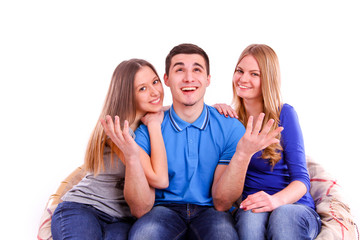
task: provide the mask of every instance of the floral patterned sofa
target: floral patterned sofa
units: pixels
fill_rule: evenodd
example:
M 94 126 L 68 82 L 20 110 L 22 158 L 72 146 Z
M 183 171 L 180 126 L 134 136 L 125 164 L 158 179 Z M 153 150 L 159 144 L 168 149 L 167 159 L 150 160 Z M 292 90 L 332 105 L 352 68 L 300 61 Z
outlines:
M 337 239 L 346 240 L 350 240 L 359 239 L 359 235 L 358 228 L 351 215 L 349 206 L 343 202 L 341 191 L 341 187 L 337 183 L 337 182 L 321 165 L 317 163 L 311 158 L 307 156 L 307 164 L 309 172 L 311 184 L 310 192 L 314 199 L 316 205 L 316 209 L 321 218 L 322 224 L 322 229 L 316 240 L 333 240 Z M 52 239 L 51 230 L 51 217 L 57 206 L 61 202 L 61 198 L 64 194 L 81 180 L 86 174 L 82 166 L 75 170 L 63 181 L 61 183 L 55 194 L 51 195 L 46 206 L 43 214 L 40 220 L 40 224 L 37 236 L 38 240 L 48 240 Z

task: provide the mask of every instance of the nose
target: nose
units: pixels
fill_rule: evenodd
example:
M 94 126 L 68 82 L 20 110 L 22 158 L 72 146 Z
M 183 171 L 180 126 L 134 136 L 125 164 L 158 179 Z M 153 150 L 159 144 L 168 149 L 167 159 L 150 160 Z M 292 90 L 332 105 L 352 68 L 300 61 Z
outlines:
M 241 75 L 239 79 L 241 81 L 239 82 L 246 83 L 244 82 L 249 82 L 249 78 L 247 74 L 245 73 Z
M 153 86 L 151 86 L 150 93 L 151 96 L 155 96 L 155 97 L 160 95 L 160 93 L 158 89 Z
M 192 71 L 187 71 L 185 75 L 184 80 L 186 82 L 192 82 L 194 79 Z

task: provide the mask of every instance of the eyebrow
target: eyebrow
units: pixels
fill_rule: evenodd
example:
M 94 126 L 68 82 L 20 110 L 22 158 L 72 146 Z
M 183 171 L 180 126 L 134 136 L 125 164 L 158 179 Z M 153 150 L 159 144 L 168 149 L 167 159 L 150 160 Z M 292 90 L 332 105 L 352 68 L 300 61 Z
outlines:
M 146 84 L 148 82 L 145 81 L 143 82 L 138 83 L 140 84 L 134 85 L 134 87 L 135 89 L 141 86 Z M 156 76 L 154 76 L 153 80 L 152 78 L 153 82 L 155 80 L 161 80 Z
M 177 62 L 173 65 L 172 69 L 173 68 L 179 65 L 182 66 L 186 65 L 182 62 Z M 202 65 L 196 62 L 192 65 L 194 66 L 198 66 L 203 69 L 205 69 Z
M 259 72 L 260 74 L 260 70 L 253 69 L 255 70 L 249 70 L 249 72 Z M 239 69 L 243 70 L 243 68 L 239 66 L 237 66 L 236 69 Z

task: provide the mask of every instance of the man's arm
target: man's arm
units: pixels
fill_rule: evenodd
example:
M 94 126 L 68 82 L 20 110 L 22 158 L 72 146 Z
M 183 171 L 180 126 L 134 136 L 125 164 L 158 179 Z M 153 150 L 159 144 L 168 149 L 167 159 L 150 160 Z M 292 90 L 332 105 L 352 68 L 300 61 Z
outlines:
M 124 193 L 125 199 L 129 206 L 131 211 L 131 214 L 136 217 L 139 218 L 151 210 L 154 204 L 155 198 L 155 192 L 154 188 L 150 187 L 141 164 L 139 156 L 130 156 L 125 158 L 126 165 L 125 176 L 125 180 Z M 141 149 L 140 151 L 140 155 L 144 154 L 148 157 L 146 153 Z
M 260 131 L 264 115 L 265 114 L 261 113 L 253 129 L 253 117 L 250 116 L 247 124 L 246 131 L 244 135 L 237 144 L 236 151 L 228 165 L 218 165 L 215 171 L 212 189 L 212 195 L 215 208 L 220 211 L 225 211 L 231 208 L 232 204 L 241 196 L 243 189 L 246 174 L 248 165 L 253 154 L 263 149 L 272 144 L 277 143 L 279 140 L 275 137 L 282 131 L 283 127 L 278 127 L 276 130 L 270 131 L 271 127 L 275 120 L 269 120 L 260 133 Z

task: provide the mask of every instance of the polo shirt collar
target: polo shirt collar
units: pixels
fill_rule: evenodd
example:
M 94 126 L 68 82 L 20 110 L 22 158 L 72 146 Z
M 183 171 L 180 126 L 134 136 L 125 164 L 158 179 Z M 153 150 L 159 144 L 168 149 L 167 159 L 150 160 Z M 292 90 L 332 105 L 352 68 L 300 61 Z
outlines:
M 209 120 L 209 110 L 207 105 L 205 103 L 204 106 L 203 110 L 201 114 L 195 122 L 191 123 L 189 123 L 183 120 L 178 116 L 173 108 L 173 104 L 171 107 L 169 111 L 169 115 L 171 124 L 177 132 L 179 132 L 183 130 L 187 127 L 189 126 L 193 126 L 200 129 L 200 130 L 204 130 L 208 124 Z

